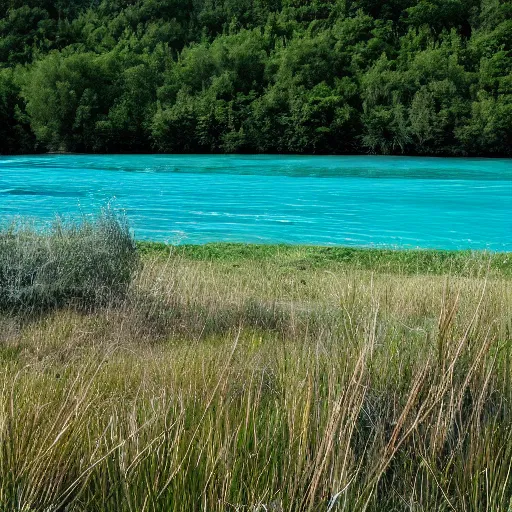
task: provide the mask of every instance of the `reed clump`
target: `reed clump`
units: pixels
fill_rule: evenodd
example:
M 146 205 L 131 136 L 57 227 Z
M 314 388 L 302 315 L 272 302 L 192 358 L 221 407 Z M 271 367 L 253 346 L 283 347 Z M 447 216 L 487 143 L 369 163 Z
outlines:
M 0 510 L 32 511 L 351 511 L 441 511 L 496 512 L 509 510 L 512 502 L 512 398 L 510 357 L 512 350 L 512 289 L 509 276 L 414 273 L 381 273 L 345 264 L 307 266 L 302 272 L 278 259 L 264 261 L 187 258 L 183 253 L 170 252 L 166 258 L 146 256 L 122 302 L 88 312 L 65 307 L 25 323 L 22 314 L 1 316 L 0 353 Z
M 78 222 L 57 219 L 50 225 L 41 230 L 29 222 L 21 220 L 15 221 L 0 229 L 0 310 L 42 311 L 72 303 L 85 307 L 94 307 L 122 297 L 129 286 L 138 261 L 138 253 L 125 221 L 114 213 L 106 210 L 94 218 L 85 218 Z

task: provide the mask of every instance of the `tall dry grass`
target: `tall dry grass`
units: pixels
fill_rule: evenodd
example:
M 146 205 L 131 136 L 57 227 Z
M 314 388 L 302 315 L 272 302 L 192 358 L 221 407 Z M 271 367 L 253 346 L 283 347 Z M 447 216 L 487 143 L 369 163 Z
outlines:
M 33 223 L 20 219 L 0 227 L 0 310 L 21 311 L 26 315 L 73 303 L 82 307 L 93 308 L 122 298 L 130 284 L 139 261 L 137 250 L 125 219 L 120 217 L 110 210 L 106 209 L 94 218 L 84 218 L 79 222 L 57 218 L 51 223 L 38 230 Z
M 0 510 L 19 511 L 379 511 L 509 511 L 512 505 L 512 437 L 511 392 L 512 295 L 510 279 L 378 274 L 341 266 L 337 270 L 313 268 L 299 272 L 274 262 L 249 262 L 195 261 L 174 257 L 146 260 L 124 303 L 88 313 L 67 308 L 28 322 L 18 315 L 2 316 L 0 333 Z

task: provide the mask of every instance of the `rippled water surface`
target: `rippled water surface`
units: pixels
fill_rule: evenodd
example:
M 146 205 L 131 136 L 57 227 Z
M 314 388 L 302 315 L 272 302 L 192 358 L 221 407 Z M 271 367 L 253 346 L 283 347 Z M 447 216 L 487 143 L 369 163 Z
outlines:
M 72 215 L 95 212 L 109 201 L 126 212 L 137 238 L 183 243 L 201 243 L 215 241 L 300 243 L 305 244 L 442 248 L 450 249 L 467 248 L 512 251 L 512 160 L 383 157 L 259 156 L 204 156 L 200 155 L 146 156 L 135 155 L 127 156 L 44 155 L 25 157 L 0 157 L 0 217 L 4 220 L 19 214 L 46 221 L 57 214 Z

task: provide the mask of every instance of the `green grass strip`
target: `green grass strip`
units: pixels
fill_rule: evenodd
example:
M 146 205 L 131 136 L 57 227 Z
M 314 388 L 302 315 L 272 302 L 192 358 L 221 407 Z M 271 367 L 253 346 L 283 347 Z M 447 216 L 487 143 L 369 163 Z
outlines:
M 484 275 L 488 274 L 493 276 L 512 277 L 512 253 L 493 253 L 485 251 L 411 250 L 401 250 L 340 247 L 302 246 L 279 244 L 274 245 L 223 243 L 213 243 L 202 245 L 189 245 L 175 246 L 162 243 L 141 241 L 137 243 L 141 255 L 157 255 L 177 257 L 198 261 L 241 262 L 261 262 L 274 263 L 280 266 L 295 266 L 300 269 L 325 268 L 347 266 L 363 270 L 404 274 L 432 274 L 437 275 L 448 274 L 469 276 Z

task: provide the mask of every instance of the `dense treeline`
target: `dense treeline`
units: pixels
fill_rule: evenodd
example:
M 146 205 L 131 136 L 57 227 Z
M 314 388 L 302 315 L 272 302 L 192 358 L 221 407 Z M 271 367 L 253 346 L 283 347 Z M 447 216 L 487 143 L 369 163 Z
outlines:
M 47 151 L 107 152 L 261 152 L 438 154 L 459 155 L 512 155 L 512 1 L 497 0 L 234 0 L 0 0 L 0 153 Z

